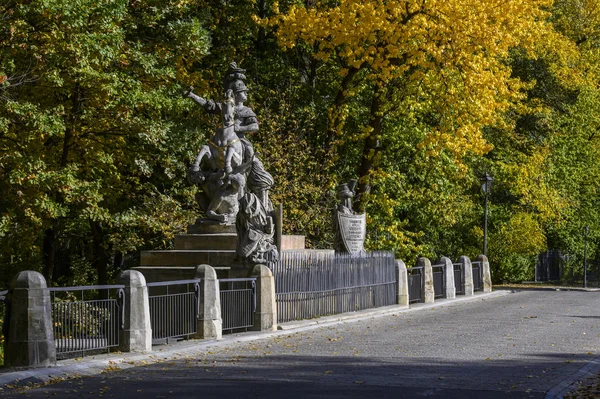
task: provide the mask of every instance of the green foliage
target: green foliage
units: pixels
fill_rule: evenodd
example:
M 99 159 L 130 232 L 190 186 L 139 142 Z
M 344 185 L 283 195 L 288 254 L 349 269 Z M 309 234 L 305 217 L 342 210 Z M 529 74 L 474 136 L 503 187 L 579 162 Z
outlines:
M 99 306 L 94 306 L 95 300 L 91 303 L 83 302 L 72 296 L 67 298 L 55 298 L 53 305 L 53 318 L 55 335 L 55 339 L 91 338 L 100 337 L 107 331 L 107 324 L 111 319 L 111 312 L 107 307 Z
M 115 260 L 142 247 L 165 243 L 194 216 L 183 207 L 193 195 L 182 179 L 186 161 L 194 151 L 190 146 L 200 138 L 190 136 L 194 125 L 183 118 L 187 111 L 176 77 L 182 54 L 191 59 L 198 59 L 208 52 L 208 33 L 202 28 L 193 4 L 176 2 L 155 4 L 149 0 L 131 5 L 125 1 L 11 1 L 1 7 L 8 27 L 0 34 L 0 75 L 7 77 L 1 88 L 0 119 L 5 127 L 0 136 L 1 185 L 6 189 L 2 200 L 0 261 L 20 269 L 42 269 L 47 277 L 72 276 L 83 258 L 98 270 L 100 281 L 106 281 L 111 267 L 120 267 Z M 15 248 L 10 242 L 24 243 Z
M 356 207 L 367 211 L 369 228 L 368 249 L 392 249 L 410 265 L 417 256 L 475 256 L 483 250 L 483 201 L 479 179 L 487 171 L 496 179 L 490 196 L 489 253 L 494 281 L 532 279 L 537 252 L 553 247 L 582 260 L 585 225 L 590 227 L 588 256 L 596 257 L 595 241 L 600 235 L 599 193 L 600 159 L 600 37 L 597 2 L 561 0 L 541 10 L 544 1 L 509 2 L 512 14 L 479 2 L 471 2 L 482 9 L 450 25 L 444 15 L 460 16 L 466 8 L 456 1 L 417 4 L 409 1 L 358 3 L 279 3 L 281 10 L 299 9 L 318 18 L 318 29 L 306 30 L 304 39 L 296 41 L 299 25 L 287 24 L 284 31 L 263 19 L 278 21 L 277 3 L 268 1 L 168 0 L 40 0 L 7 0 L 0 5 L 0 287 L 6 287 L 18 270 L 40 270 L 55 283 L 74 284 L 109 281 L 124 267 L 135 265 L 139 250 L 169 248 L 173 237 L 198 215 L 194 199 L 196 189 L 185 182 L 185 168 L 219 121 L 181 97 L 181 89 L 190 85 L 205 98 L 220 98 L 223 74 L 232 60 L 248 71 L 249 103 L 258 114 L 261 129 L 250 138 L 276 182 L 271 193 L 273 202 L 284 204 L 284 234 L 306 234 L 310 248 L 331 248 L 335 185 L 352 178 L 361 177 Z M 387 22 L 350 12 L 347 4 L 375 8 L 389 16 Z M 365 32 L 349 25 L 330 26 L 340 18 L 361 18 Z M 396 10 L 415 10 L 414 20 L 394 18 Z M 463 24 L 484 27 L 468 36 Z M 349 39 L 343 43 L 330 34 L 335 31 Z M 277 41 L 287 37 L 290 41 L 284 50 Z M 485 25 L 498 23 L 502 30 Z

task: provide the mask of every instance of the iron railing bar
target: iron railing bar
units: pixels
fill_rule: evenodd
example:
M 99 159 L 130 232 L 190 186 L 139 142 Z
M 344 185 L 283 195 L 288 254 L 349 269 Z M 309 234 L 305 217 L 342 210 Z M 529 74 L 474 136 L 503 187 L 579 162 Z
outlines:
M 51 292 L 62 292 L 75 291 L 94 290 L 117 289 L 125 288 L 125 285 L 99 285 L 95 286 L 84 286 L 62 287 L 50 287 L 47 289 Z
M 189 279 L 185 280 L 176 280 L 172 281 L 156 282 L 147 283 L 146 285 L 149 287 L 167 286 L 171 285 L 175 285 L 192 284 L 197 283 L 201 280 L 199 279 Z
M 243 282 L 252 281 L 256 281 L 256 278 L 254 277 L 250 277 L 252 278 L 230 278 L 220 279 L 217 281 L 222 282 Z

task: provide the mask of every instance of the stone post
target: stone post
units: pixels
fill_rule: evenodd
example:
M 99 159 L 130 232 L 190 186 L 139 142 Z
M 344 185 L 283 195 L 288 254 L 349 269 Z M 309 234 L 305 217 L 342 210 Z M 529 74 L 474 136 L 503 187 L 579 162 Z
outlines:
M 492 284 L 490 267 L 488 259 L 485 255 L 479 255 L 475 261 L 481 262 L 483 281 L 483 292 L 488 293 L 492 292 Z
M 9 367 L 48 367 L 56 364 L 56 349 L 52 325 L 51 306 L 50 294 L 44 278 L 40 273 L 33 271 L 21 271 L 12 282 L 9 297 L 11 305 L 9 318 L 8 335 L 4 344 L 5 352 L 5 365 Z
M 209 339 L 222 339 L 222 320 L 219 283 L 215 269 L 208 265 L 199 265 L 196 269 L 196 278 L 200 280 L 201 293 L 199 311 L 197 321 L 197 329 L 196 338 Z
M 257 296 L 256 301 L 257 305 L 255 314 L 253 330 L 256 331 L 277 331 L 277 313 L 274 278 L 272 272 L 267 266 L 259 264 L 255 266 L 252 272 L 252 276 L 256 278 L 256 286 Z
M 473 278 L 472 265 L 470 259 L 466 256 L 460 256 L 458 263 L 462 263 L 462 269 L 464 289 L 464 296 L 470 296 L 474 295 L 474 289 Z
M 409 306 L 409 293 L 408 282 L 407 269 L 405 263 L 401 260 L 397 259 L 395 262 L 396 268 L 397 291 L 396 296 L 396 304 L 404 306 Z
M 453 263 L 450 258 L 445 257 L 440 258 L 440 263 L 444 265 L 445 297 L 448 299 L 454 299 L 456 296 L 456 291 L 454 275 L 454 268 Z
M 124 303 L 124 327 L 119 334 L 119 350 L 123 352 L 147 352 L 152 350 L 152 334 L 148 294 L 148 290 L 146 285 L 146 281 L 142 273 L 134 270 L 127 270 L 122 272 L 118 279 L 118 284 L 123 284 L 125 296 Z
M 420 257 L 417 262 L 417 266 L 423 266 L 423 277 L 422 281 L 423 303 L 433 303 L 435 298 L 433 276 L 433 272 L 431 262 L 428 258 Z

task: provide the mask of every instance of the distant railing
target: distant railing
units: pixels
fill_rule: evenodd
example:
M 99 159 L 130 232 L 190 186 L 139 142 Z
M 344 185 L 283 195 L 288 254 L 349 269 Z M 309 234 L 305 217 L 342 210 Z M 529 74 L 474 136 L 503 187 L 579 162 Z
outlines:
M 94 351 L 108 350 L 119 345 L 119 330 L 123 328 L 124 318 L 124 304 L 125 298 L 123 285 L 105 285 L 99 286 L 50 287 L 52 321 L 57 357 L 62 358 L 74 355 L 82 355 L 87 352 Z
M 222 323 L 222 328 L 224 332 L 239 330 L 246 330 L 254 325 L 254 314 L 256 310 L 256 278 L 231 278 L 229 279 L 219 279 Z
M 196 321 L 199 313 L 200 293 L 199 279 L 171 281 L 147 283 L 149 295 L 150 318 L 152 330 L 152 344 L 159 344 L 167 342 L 171 339 L 182 339 L 187 338 L 197 332 Z
M 415 303 L 422 302 L 423 298 L 423 290 L 424 266 L 415 266 L 407 269 L 408 277 L 409 303 Z
M 475 291 L 479 291 L 483 289 L 482 278 L 482 274 L 483 270 L 482 265 L 480 261 L 479 261 L 472 262 L 473 286 L 473 290 Z
M 356 255 L 337 255 L 296 252 L 287 252 L 282 254 L 281 260 L 273 267 L 278 317 L 278 322 L 284 322 L 311 318 L 395 304 L 397 285 L 395 270 L 394 256 L 393 252 L 375 252 Z
M 464 281 L 463 264 L 461 263 L 454 263 L 453 265 L 454 271 L 455 287 L 457 296 L 458 294 L 463 295 L 465 294 L 464 287 Z
M 444 264 L 440 264 L 436 265 L 432 265 L 433 276 L 434 290 L 434 298 L 443 298 L 446 296 L 445 289 L 445 273 L 444 273 L 446 265 Z

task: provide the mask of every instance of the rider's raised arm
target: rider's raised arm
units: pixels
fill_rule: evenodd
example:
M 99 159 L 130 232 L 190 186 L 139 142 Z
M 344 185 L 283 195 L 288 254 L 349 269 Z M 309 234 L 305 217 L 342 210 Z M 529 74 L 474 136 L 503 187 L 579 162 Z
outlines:
M 216 103 L 212 100 L 207 100 L 193 93 L 193 88 L 191 88 L 184 93 L 184 96 L 190 98 L 195 102 L 201 106 L 209 113 L 221 113 L 220 103 Z
M 190 91 L 189 93 L 188 91 L 187 97 L 191 98 L 193 100 L 200 105 L 200 106 L 205 107 L 208 102 L 207 100 L 202 97 L 201 97 Z

